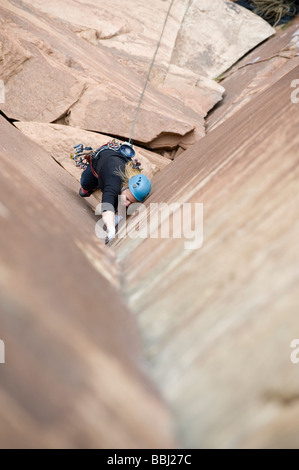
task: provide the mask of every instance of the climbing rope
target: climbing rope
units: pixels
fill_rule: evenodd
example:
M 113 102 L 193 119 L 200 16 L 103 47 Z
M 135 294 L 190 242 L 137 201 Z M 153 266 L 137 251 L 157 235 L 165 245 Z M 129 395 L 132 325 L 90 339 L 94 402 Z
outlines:
M 90 162 L 94 158 L 103 150 L 108 148 L 116 151 L 120 149 L 121 144 L 117 139 L 113 139 L 95 151 L 90 147 L 85 147 L 81 144 L 74 146 L 73 151 L 70 155 L 70 157 L 80 169 L 85 170 Z M 158 52 L 166 25 L 174 0 L 172 0 L 170 4 L 166 15 L 161 33 L 147 76 L 139 101 L 134 120 L 131 131 L 130 137 L 128 142 L 131 143 L 134 128 L 138 115 L 141 104 L 145 91 L 157 53 Z M 134 159 L 132 164 L 132 168 L 140 171 L 141 173 L 142 170 L 140 162 L 136 159 Z
M 163 26 L 162 30 L 152 61 L 149 69 L 144 87 L 140 97 L 137 109 L 132 127 L 130 136 L 129 140 L 129 144 L 131 141 L 135 124 L 137 119 L 140 107 L 145 91 L 147 84 L 148 83 L 152 68 L 161 42 L 164 31 L 170 12 L 172 6 L 174 2 L 174 0 L 172 0 L 168 9 L 166 17 Z

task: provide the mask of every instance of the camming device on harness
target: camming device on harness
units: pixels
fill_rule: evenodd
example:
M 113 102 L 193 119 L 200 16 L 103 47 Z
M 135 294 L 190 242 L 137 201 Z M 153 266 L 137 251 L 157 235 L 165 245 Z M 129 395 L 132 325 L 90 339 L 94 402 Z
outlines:
M 117 139 L 112 139 L 112 140 L 103 145 L 96 150 L 93 150 L 90 146 L 85 147 L 83 144 L 79 144 L 73 147 L 73 151 L 70 155 L 70 157 L 75 163 L 78 168 L 85 170 L 89 163 L 91 165 L 92 170 L 93 168 L 92 162 L 99 157 L 101 152 L 107 149 L 115 150 L 119 155 L 124 157 L 129 161 L 134 157 L 135 153 L 133 146 L 128 142 L 124 142 L 122 145 Z M 136 168 L 140 167 L 140 163 L 133 160 L 132 168 Z

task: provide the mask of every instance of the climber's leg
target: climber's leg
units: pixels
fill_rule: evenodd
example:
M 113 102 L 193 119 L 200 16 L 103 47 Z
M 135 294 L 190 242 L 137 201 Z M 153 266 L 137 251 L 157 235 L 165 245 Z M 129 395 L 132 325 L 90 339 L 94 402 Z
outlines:
M 82 173 L 80 183 L 81 181 L 81 187 L 79 191 L 79 195 L 82 197 L 89 197 L 97 188 L 98 184 L 98 180 L 91 170 L 90 163 L 85 170 Z

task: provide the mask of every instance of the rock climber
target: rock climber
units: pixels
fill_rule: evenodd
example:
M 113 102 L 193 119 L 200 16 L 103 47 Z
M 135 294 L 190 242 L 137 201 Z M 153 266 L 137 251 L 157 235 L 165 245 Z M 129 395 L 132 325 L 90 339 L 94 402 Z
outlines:
M 122 144 L 117 144 L 113 141 L 99 148 L 95 153 L 81 176 L 81 186 L 79 193 L 81 197 L 88 197 L 97 189 L 102 189 L 102 217 L 104 224 L 104 229 L 108 232 L 104 243 L 108 243 L 115 237 L 116 231 L 116 227 L 121 218 L 117 215 L 120 195 L 120 204 L 126 208 L 131 204 L 135 202 L 143 202 L 151 191 L 151 183 L 148 177 L 140 172 L 140 164 L 137 160 L 133 160 L 135 153 L 132 143 L 126 142 Z

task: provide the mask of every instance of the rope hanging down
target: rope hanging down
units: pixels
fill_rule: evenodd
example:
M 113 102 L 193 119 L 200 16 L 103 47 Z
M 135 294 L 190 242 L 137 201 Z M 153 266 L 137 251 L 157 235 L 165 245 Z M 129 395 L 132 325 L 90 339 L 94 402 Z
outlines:
M 147 84 L 149 80 L 150 74 L 157 54 L 162 38 L 171 8 L 174 2 L 174 0 L 172 0 L 168 9 L 168 10 L 164 23 L 162 30 L 152 61 L 149 69 L 144 87 L 142 92 L 140 98 L 137 109 L 132 127 L 130 136 L 129 141 L 129 143 L 131 143 L 134 127 L 136 122 L 140 107 Z

